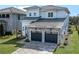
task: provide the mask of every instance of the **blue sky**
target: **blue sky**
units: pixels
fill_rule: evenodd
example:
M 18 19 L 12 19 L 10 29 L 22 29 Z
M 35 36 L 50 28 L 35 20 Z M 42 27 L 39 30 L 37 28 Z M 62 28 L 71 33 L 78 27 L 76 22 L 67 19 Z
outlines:
M 68 8 L 70 12 L 70 15 L 73 16 L 74 16 L 79 14 L 79 5 L 63 5 L 63 6 Z
M 71 14 L 69 15 L 74 16 L 79 14 L 79 5 L 61 5 L 59 6 L 67 7 L 70 11 Z M 0 9 L 10 7 L 16 7 L 20 9 L 23 9 L 21 8 L 25 7 L 29 5 L 0 5 Z

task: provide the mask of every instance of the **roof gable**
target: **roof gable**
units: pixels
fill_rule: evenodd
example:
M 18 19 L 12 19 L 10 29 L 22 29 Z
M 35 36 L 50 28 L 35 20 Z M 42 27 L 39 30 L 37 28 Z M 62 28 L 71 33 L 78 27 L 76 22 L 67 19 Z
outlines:
M 24 8 L 25 9 L 37 9 L 41 7 L 38 6 L 33 6 Z
M 27 10 L 32 9 L 38 9 L 38 8 L 42 10 L 40 11 L 51 10 L 63 10 L 67 12 L 68 13 L 69 13 L 71 12 L 67 9 L 69 8 L 57 6 L 51 5 L 47 5 L 45 6 L 34 6 L 23 8 Z
M 0 12 L 1 13 L 12 13 L 21 14 L 25 14 L 26 12 L 22 10 L 12 7 L 8 7 L 10 8 L 1 9 Z
M 67 12 L 68 13 L 69 13 L 71 12 L 67 9 L 69 8 L 57 6 L 51 5 L 45 5 L 47 6 L 43 6 L 42 5 L 41 10 L 63 10 Z

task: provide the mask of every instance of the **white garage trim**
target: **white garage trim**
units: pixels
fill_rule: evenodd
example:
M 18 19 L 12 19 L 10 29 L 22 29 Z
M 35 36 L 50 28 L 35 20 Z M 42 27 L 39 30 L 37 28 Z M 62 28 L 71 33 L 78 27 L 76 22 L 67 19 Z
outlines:
M 60 35 L 58 31 L 57 43 L 58 45 L 60 42 L 60 36 L 58 35 Z
M 31 31 L 30 29 L 28 35 L 29 33 L 28 38 L 31 42 Z
M 28 36 L 30 41 L 32 41 L 31 34 L 32 31 L 34 32 L 38 32 L 42 33 L 42 38 L 41 39 L 42 41 L 40 42 L 45 43 L 45 32 L 48 32 L 43 30 L 41 31 L 36 30 L 38 31 L 32 30 L 31 30 L 29 29 L 28 33 L 29 31 L 29 35 Z M 55 33 L 51 32 L 54 34 L 54 33 L 58 34 L 57 39 L 57 44 L 59 44 L 60 40 L 59 42 L 60 38 L 59 36 L 60 36 L 58 32 L 53 32 Z
M 42 31 L 42 43 L 46 42 L 45 41 L 45 31 Z

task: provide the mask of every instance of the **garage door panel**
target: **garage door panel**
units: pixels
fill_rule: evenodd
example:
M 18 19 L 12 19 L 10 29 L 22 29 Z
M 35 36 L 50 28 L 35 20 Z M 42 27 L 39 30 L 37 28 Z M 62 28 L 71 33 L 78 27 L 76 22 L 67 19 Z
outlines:
M 57 34 L 47 33 L 45 33 L 45 42 L 53 43 L 57 43 Z
M 38 32 L 31 32 L 31 40 L 36 41 L 42 41 L 42 33 Z

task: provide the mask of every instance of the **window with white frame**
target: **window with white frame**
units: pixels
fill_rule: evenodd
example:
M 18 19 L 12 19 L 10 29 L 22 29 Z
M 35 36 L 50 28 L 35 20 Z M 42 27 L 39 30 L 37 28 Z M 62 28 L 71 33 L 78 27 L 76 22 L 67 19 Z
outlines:
M 9 18 L 11 16 L 8 14 L 6 14 L 6 18 Z
M 36 16 L 36 13 L 34 13 L 34 16 Z
M 25 29 L 25 27 L 23 27 L 23 32 Z
M 29 13 L 29 16 L 31 16 L 31 13 Z
M 5 18 L 7 16 L 4 14 L 2 14 L 2 18 Z
M 0 14 L 0 18 L 9 18 L 11 16 L 8 14 Z
M 53 12 L 49 12 L 48 15 L 48 17 L 53 17 Z
M 48 13 L 48 17 L 50 17 L 50 13 Z
M 53 12 L 51 12 L 51 17 L 53 17 Z

